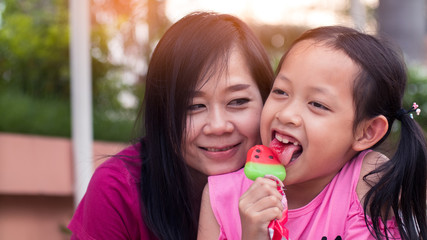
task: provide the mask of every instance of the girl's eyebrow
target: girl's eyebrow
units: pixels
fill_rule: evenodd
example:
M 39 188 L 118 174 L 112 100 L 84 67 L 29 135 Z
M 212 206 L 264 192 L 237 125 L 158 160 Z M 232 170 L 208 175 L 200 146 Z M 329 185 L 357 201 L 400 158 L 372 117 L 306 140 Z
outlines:
M 313 92 L 322 94 L 327 95 L 333 96 L 335 95 L 331 93 L 331 90 L 330 92 L 327 88 L 321 87 L 310 87 L 310 90 Z
M 286 75 L 280 74 L 276 77 L 280 79 L 281 80 L 289 82 L 287 81 L 291 81 L 285 76 Z
M 330 95 L 328 96 L 336 97 L 329 89 L 322 87 L 310 87 L 310 91 L 315 93 L 319 93 L 325 95 Z M 277 77 L 278 79 L 286 82 L 290 82 L 290 81 L 285 75 L 281 74 L 280 73 Z

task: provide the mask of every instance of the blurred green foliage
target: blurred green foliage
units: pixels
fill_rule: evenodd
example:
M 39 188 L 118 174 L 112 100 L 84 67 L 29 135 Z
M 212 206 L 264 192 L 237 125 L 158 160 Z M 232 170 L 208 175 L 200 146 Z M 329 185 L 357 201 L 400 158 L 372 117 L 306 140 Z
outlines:
M 0 30 L 0 75 L 0 88 L 13 88 L 33 97 L 54 97 L 60 99 L 69 99 L 70 95 L 69 44 L 68 3 L 64 0 L 54 0 L 50 1 L 38 0 L 5 0 L 4 10 L 2 14 L 2 24 Z M 91 44 L 92 52 L 97 52 L 92 57 L 93 98 L 95 106 L 101 106 L 121 108 L 115 96 L 123 89 L 118 75 L 111 74 L 124 68 L 120 65 L 113 64 L 108 61 L 109 50 L 107 44 L 108 38 L 106 26 L 98 24 L 93 24 L 92 29 Z
M 42 99 L 32 97 L 25 95 L 21 92 L 8 89 L 0 90 L 0 108 L 3 116 L 0 119 L 0 131 L 5 132 L 10 132 L 47 135 L 56 136 L 70 136 L 70 106 L 68 101 L 55 99 L 54 101 L 46 98 Z
M 0 92 L 0 110 L 3 114 L 0 118 L 0 132 L 6 132 L 63 137 L 71 137 L 71 117 L 70 104 L 69 100 L 63 100 L 44 98 L 36 98 L 26 95 L 21 92 L 3 88 Z M 94 130 L 94 137 L 98 140 L 128 142 L 133 136 L 133 120 L 134 116 L 129 116 L 129 111 L 120 111 L 116 110 L 105 111 L 95 108 L 93 114 Z
M 51 8 L 37 8 L 38 1 L 25 1 L 5 0 L 5 8 L 2 14 L 2 25 L 0 31 L 0 58 L 4 61 L 0 61 L 1 87 L 5 87 L 19 89 L 24 93 L 39 97 L 47 94 L 57 96 L 66 99 L 69 95 L 68 41 L 69 35 L 67 24 L 67 12 L 65 6 L 58 3 L 53 15 L 46 12 Z
M 413 113 L 414 119 L 420 124 L 426 134 L 427 132 L 427 68 L 423 66 L 411 66 L 408 71 L 409 78 L 404 98 L 404 102 L 403 104 L 405 109 L 408 109 L 412 107 L 413 102 L 416 102 L 421 110 L 421 114 L 417 116 L 415 113 Z
M 0 93 L 0 111 L 3 115 L 0 121 L 0 131 L 9 132 L 39 134 L 70 137 L 70 88 L 68 4 L 67 0 L 6 0 L 0 3 Z M 93 106 L 94 110 L 94 139 L 117 141 L 128 141 L 134 118 L 132 111 L 123 107 L 118 99 L 119 93 L 124 90 L 132 91 L 129 86 L 122 83 L 119 72 L 123 70 L 124 66 L 111 63 L 108 59 L 109 51 L 107 43 L 109 39 L 107 26 L 100 24 L 93 24 L 91 33 Z

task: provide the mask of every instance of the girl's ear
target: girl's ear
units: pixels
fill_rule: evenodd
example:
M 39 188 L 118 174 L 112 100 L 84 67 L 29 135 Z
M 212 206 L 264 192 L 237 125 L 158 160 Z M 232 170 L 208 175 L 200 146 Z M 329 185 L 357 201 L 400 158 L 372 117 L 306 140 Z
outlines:
M 355 140 L 353 144 L 353 149 L 356 151 L 361 151 L 369 148 L 376 144 L 386 133 L 388 129 L 388 122 L 385 116 L 381 115 L 375 117 L 368 120 L 363 121 L 359 126 L 356 131 Z

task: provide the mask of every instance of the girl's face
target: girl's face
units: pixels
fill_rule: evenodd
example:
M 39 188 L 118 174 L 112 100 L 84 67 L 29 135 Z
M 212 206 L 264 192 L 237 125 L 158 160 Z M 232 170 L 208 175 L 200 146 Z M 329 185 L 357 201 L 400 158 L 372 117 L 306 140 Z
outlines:
M 237 170 L 243 166 L 246 159 L 246 155 L 249 148 L 260 142 L 259 130 L 260 118 L 263 103 L 260 93 L 256 84 L 250 73 L 246 63 L 240 52 L 235 49 L 231 53 L 228 65 L 228 72 L 214 76 L 206 82 L 202 81 L 196 87 L 196 93 L 189 108 L 187 116 L 187 131 L 184 149 L 184 157 L 188 165 L 206 175 L 213 175 L 225 173 Z
M 352 145 L 355 140 L 353 133 L 353 125 L 355 108 L 353 104 L 352 91 L 353 82 L 358 72 L 358 66 L 344 53 L 316 43 L 310 40 L 305 40 L 295 45 L 284 61 L 262 112 L 261 123 L 261 136 L 263 144 L 272 147 L 276 152 L 287 171 L 287 176 L 284 182 L 288 190 L 294 186 L 300 189 L 308 189 L 320 192 L 323 188 L 335 175 L 339 170 L 356 152 L 352 149 Z

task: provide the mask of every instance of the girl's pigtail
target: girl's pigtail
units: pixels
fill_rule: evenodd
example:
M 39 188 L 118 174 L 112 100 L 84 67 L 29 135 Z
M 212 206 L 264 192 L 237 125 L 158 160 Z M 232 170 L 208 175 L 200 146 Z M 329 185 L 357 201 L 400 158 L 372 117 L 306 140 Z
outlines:
M 402 173 L 401 179 L 398 180 L 401 182 L 401 193 L 396 193 L 400 198 L 400 202 L 397 201 L 398 205 L 393 206 L 395 210 L 394 214 L 400 218 L 406 229 L 399 229 L 406 231 L 408 239 L 427 239 L 426 205 L 427 177 L 427 146 L 423 131 L 419 124 L 414 120 L 411 113 L 408 114 L 403 114 L 401 118 L 401 135 L 397 151 L 394 157 L 402 169 L 394 170 Z
M 372 224 L 368 224 L 369 225 L 377 239 L 381 239 L 386 234 L 386 239 L 388 239 L 387 228 L 386 223 L 382 232 L 380 221 L 385 223 L 389 216 L 389 211 L 391 207 L 396 218 L 397 223 L 402 239 L 422 239 L 427 240 L 426 204 L 427 158 L 427 146 L 423 131 L 419 124 L 413 120 L 411 115 L 406 112 L 399 112 L 396 117 L 401 121 L 401 134 L 397 150 L 392 158 L 379 168 L 365 176 L 365 182 L 368 175 L 380 173 L 382 176 L 367 194 L 364 204 L 365 209 L 369 208 Z M 365 222 L 369 222 L 365 214 Z

